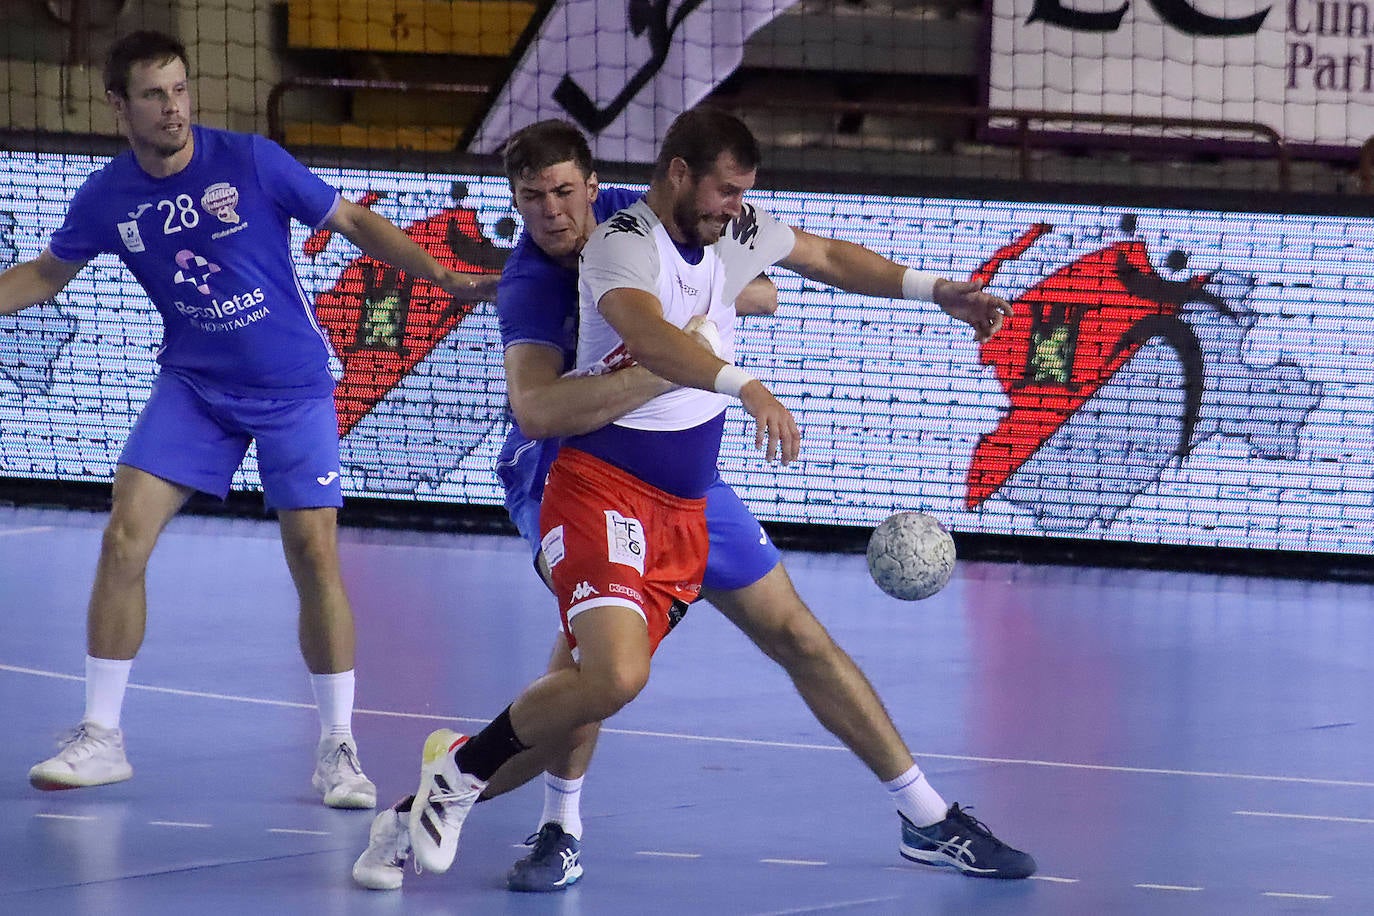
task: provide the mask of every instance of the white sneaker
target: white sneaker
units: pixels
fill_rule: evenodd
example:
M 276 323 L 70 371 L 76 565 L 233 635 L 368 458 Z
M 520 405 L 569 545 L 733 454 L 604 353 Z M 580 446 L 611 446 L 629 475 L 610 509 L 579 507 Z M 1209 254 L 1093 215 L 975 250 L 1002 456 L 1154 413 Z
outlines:
M 443 873 L 449 869 L 455 856 L 462 824 L 486 785 L 483 781 L 458 769 L 452 753 L 470 739 L 448 729 L 440 729 L 430 735 L 425 743 L 420 785 L 410 812 L 408 824 L 414 858 L 420 866 L 436 873 Z
M 121 730 L 106 728 L 90 721 L 84 721 L 61 740 L 58 754 L 32 767 L 29 772 L 29 781 L 36 788 L 42 790 L 56 790 L 103 785 L 124 781 L 132 778 L 133 770 L 127 759 Z
M 407 825 L 408 813 L 402 813 L 395 807 L 389 807 L 374 818 L 369 833 L 369 844 L 356 861 L 352 869 L 353 881 L 363 887 L 376 890 L 398 890 L 403 882 L 405 867 L 412 854 L 409 831 Z
M 323 795 L 324 804 L 332 808 L 355 809 L 370 809 L 376 807 L 376 787 L 363 773 L 358 759 L 355 741 L 352 737 L 340 737 L 330 736 L 321 740 L 317 749 L 317 765 L 312 778 L 312 786 Z

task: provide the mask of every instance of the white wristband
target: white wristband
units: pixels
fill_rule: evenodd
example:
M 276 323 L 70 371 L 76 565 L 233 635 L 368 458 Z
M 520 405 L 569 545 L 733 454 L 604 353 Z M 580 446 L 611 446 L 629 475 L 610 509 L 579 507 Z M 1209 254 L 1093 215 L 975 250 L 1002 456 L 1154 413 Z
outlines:
M 903 276 L 902 283 L 902 293 L 904 299 L 934 302 L 934 289 L 937 282 L 941 277 L 935 274 L 917 271 L 908 267 Z
M 719 393 L 738 398 L 740 391 L 744 385 L 754 380 L 753 376 L 746 371 L 732 364 L 727 363 L 719 371 L 714 382 L 714 390 Z

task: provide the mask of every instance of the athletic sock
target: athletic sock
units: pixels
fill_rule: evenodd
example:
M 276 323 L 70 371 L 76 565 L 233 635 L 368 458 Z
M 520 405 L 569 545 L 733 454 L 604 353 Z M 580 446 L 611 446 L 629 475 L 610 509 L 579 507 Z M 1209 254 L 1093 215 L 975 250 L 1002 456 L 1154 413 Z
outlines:
M 353 710 L 355 690 L 355 671 L 351 670 L 328 674 L 311 674 L 310 678 L 321 721 L 321 740 L 328 738 L 352 738 L 351 719 Z
M 943 820 L 946 816 L 949 806 L 945 801 L 930 785 L 919 765 L 914 764 L 910 769 L 895 779 L 883 783 L 895 803 L 897 810 L 916 826 L 925 827 Z
M 133 659 L 123 660 L 98 658 L 87 655 L 85 659 L 85 697 L 86 703 L 84 719 L 106 728 L 116 729 L 120 727 L 120 717 Z
M 580 840 L 582 835 L 583 826 L 580 814 L 580 799 L 584 778 L 564 779 L 546 771 L 544 775 L 544 807 L 539 826 L 551 822 L 557 823 L 567 833 Z
M 460 770 L 487 783 L 502 764 L 527 748 L 514 733 L 510 718 L 509 705 L 495 719 L 455 751 L 455 759 Z

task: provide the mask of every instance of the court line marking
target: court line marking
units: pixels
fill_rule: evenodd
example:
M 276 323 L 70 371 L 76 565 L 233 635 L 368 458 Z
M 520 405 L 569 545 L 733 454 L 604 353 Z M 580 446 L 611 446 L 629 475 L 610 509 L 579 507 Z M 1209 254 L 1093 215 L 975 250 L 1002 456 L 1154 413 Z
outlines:
M 934 760 L 997 764 L 1124 774 L 1173 776 L 1333 787 L 1374 788 L 1374 781 L 1337 779 L 1096 764 L 1030 759 L 932 753 L 912 750 L 917 761 Z M 843 745 L 790 742 L 603 727 L 602 734 L 658 738 L 790 750 L 812 750 L 850 753 Z M 196 698 L 221 700 L 282 708 L 315 710 L 315 704 L 129 683 L 128 689 Z M 357 708 L 355 714 L 405 719 L 486 724 L 490 719 L 449 715 L 414 713 Z M 84 683 L 84 675 L 74 675 L 0 663 L 0 671 Z
M 1269 892 L 1263 892 L 1262 896 L 1268 897 L 1290 899 L 1325 900 L 1333 899 L 1331 895 L 1278 892 L 1267 891 Z
M 1184 886 L 1144 883 L 1134 884 L 1133 887 L 1143 889 L 1171 891 L 1186 892 L 1197 892 L 1205 890 L 1205 888 L 1196 886 Z
M 55 530 L 52 526 L 41 526 L 34 527 L 11 529 L 0 531 L 0 537 L 23 535 L 28 534 L 43 533 Z
M 838 910 L 902 900 L 902 896 L 887 896 L 885 897 L 865 898 L 818 905 L 809 905 L 803 908 L 783 910 L 754 914 L 754 916 L 795 916 L 801 914 Z
M 1079 883 L 1079 879 L 1042 875 L 1030 875 L 1029 879 L 1055 883 L 1070 884 Z
M 285 828 L 268 828 L 267 832 L 279 834 L 303 835 L 318 836 L 332 836 L 331 831 Z
M 98 817 L 91 815 L 75 815 L 47 813 L 37 813 L 32 816 L 38 818 L 59 820 L 82 821 L 95 821 Z
M 1343 816 L 1329 816 L 1257 811 L 1238 810 L 1232 813 L 1236 815 L 1301 820 L 1349 823 L 1374 824 L 1374 819 Z
M 691 853 L 660 851 L 646 851 L 636 851 L 636 855 L 655 857 L 689 859 L 700 859 L 702 854 L 696 853 Z
M 764 858 L 757 861 L 764 864 L 794 865 L 799 866 L 827 866 L 828 862 L 824 861 L 814 860 L 782 859 L 778 858 Z
M 213 824 L 206 823 L 182 822 L 155 820 L 147 823 L 152 826 L 162 826 L 186 828 L 207 829 L 213 828 Z

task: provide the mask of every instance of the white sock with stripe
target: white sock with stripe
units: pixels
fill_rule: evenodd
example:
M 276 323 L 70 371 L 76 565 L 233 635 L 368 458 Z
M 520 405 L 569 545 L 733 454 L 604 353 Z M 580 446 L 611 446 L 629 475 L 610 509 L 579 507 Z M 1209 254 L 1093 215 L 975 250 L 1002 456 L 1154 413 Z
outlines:
M 351 719 L 353 710 L 355 689 L 355 674 L 354 669 L 342 672 L 329 674 L 310 674 L 311 681 L 321 721 L 321 740 L 331 737 L 338 738 L 352 738 Z
M 949 806 L 945 801 L 931 786 L 918 765 L 914 764 L 910 769 L 895 779 L 883 783 L 895 803 L 897 810 L 916 826 L 925 827 L 945 819 Z
M 583 828 L 580 812 L 580 799 L 584 778 L 564 779 L 548 772 L 544 773 L 544 807 L 539 826 L 549 822 L 557 823 L 567 833 L 580 840 Z

